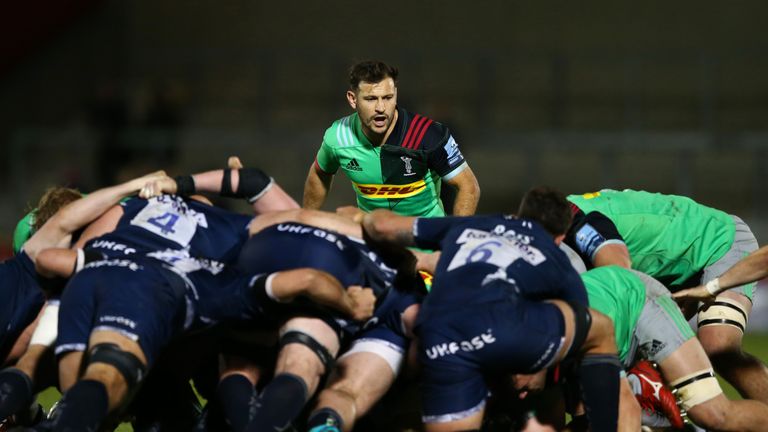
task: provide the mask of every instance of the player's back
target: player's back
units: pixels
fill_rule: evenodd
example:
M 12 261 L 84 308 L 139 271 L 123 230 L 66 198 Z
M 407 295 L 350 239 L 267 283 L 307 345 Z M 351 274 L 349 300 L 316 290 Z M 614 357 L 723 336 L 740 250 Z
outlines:
M 536 223 L 528 220 L 499 215 L 456 218 L 444 218 L 418 219 L 414 231 L 418 247 L 440 249 L 442 254 L 437 266 L 432 289 L 425 301 L 422 312 L 447 308 L 459 308 L 474 304 L 485 304 L 517 296 L 521 296 L 531 300 L 552 299 L 556 298 L 576 301 L 583 304 L 587 303 L 583 284 L 564 253 L 557 246 L 550 235 Z
M 702 269 L 718 260 L 727 252 L 734 239 L 735 225 L 731 216 L 719 210 L 699 204 L 687 197 L 630 190 L 603 190 L 599 192 L 581 195 L 569 195 L 568 200 L 574 204 L 585 214 L 595 211 L 601 213 L 612 221 L 625 242 L 632 258 L 634 268 L 655 277 L 675 278 L 674 283 L 683 282 Z
M 134 198 L 123 203 L 123 214 L 114 231 L 90 241 L 87 246 L 102 252 L 106 257 L 120 258 L 132 255 L 145 255 L 152 254 L 159 259 L 172 260 L 174 251 L 183 252 L 183 256 L 225 263 L 234 263 L 242 246 L 248 237 L 247 229 L 251 217 L 235 213 L 197 201 L 172 195 L 163 195 L 149 200 Z
M 394 271 L 381 264 L 374 253 L 369 251 L 365 245 L 335 232 L 312 226 L 296 223 L 281 223 L 266 228 L 251 237 L 242 250 L 238 264 L 239 269 L 243 272 L 252 274 L 269 273 L 300 268 L 311 268 L 324 271 L 335 277 L 343 286 L 360 285 L 372 288 L 378 297 L 389 288 L 394 277 Z

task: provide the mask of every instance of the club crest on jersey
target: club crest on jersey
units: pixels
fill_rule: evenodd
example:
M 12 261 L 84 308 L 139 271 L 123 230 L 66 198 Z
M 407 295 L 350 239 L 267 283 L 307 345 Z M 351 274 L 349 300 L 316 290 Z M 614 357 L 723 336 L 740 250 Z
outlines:
M 406 173 L 403 175 L 407 176 L 411 176 L 416 174 L 417 173 L 413 172 L 412 163 L 411 165 L 412 157 L 402 156 L 399 158 L 404 162 L 405 166 Z

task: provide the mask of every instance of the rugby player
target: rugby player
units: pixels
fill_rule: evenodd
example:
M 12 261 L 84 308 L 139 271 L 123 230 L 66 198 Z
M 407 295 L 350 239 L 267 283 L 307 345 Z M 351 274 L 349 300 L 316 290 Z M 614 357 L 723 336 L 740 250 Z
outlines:
M 640 272 L 616 266 L 602 266 L 582 274 L 589 298 L 590 306 L 610 317 L 614 324 L 619 355 L 625 367 L 629 367 L 636 358 L 648 360 L 658 364 L 663 378 L 676 392 L 681 406 L 694 423 L 709 430 L 728 431 L 756 431 L 765 429 L 765 420 L 768 416 L 768 405 L 752 400 L 728 400 L 723 393 L 715 376 L 710 362 L 687 322 L 671 298 L 670 292 L 658 281 Z M 664 411 L 676 428 L 682 427 L 681 420 L 668 405 Z M 649 389 L 658 395 L 659 388 Z
M 457 190 L 452 212 L 455 216 L 474 214 L 480 194 L 479 185 L 447 127 L 421 115 L 409 112 L 397 106 L 397 69 L 379 61 L 365 61 L 351 66 L 347 100 L 354 113 L 336 121 L 326 131 L 315 161 L 310 168 L 305 184 L 303 206 L 310 209 L 319 209 L 325 200 L 336 172 L 341 168 L 352 182 L 357 198 L 357 206 L 365 212 L 381 208 L 391 210 L 399 214 L 415 216 L 443 216 L 445 212 L 440 197 L 441 180 Z
M 364 217 L 364 229 L 373 241 L 441 250 L 431 291 L 424 301 L 416 323 L 423 380 L 422 395 L 423 421 L 428 431 L 480 430 L 489 389 L 484 380 L 485 374 L 534 372 L 567 358 L 580 357 L 581 386 L 592 431 L 616 431 L 618 426 L 618 405 L 620 370 L 611 322 L 606 316 L 587 307 L 587 296 L 582 282 L 565 255 L 558 247 L 571 220 L 568 205 L 563 194 L 546 188 L 529 191 L 520 206 L 519 219 L 507 216 L 448 218 L 419 218 L 398 216 L 385 210 L 377 210 Z
M 413 296 L 405 296 L 397 292 L 386 294 L 387 299 L 377 309 L 376 317 L 361 331 L 354 334 L 349 348 L 338 357 L 325 385 L 318 395 L 316 404 L 307 422 L 308 429 L 327 431 L 353 430 L 356 421 L 369 412 L 373 406 L 388 390 L 401 370 L 408 344 L 412 337 L 412 329 L 419 306 L 412 303 Z M 253 233 L 277 224 L 297 223 L 319 227 L 357 239 L 349 243 L 350 247 L 365 251 L 360 242 L 362 231 L 360 224 L 340 215 L 314 210 L 301 209 L 267 214 L 255 218 L 250 228 Z M 383 310 L 398 299 L 405 300 L 404 307 L 399 307 L 396 314 L 382 314 Z M 400 278 L 391 282 L 413 281 L 416 275 L 404 276 L 412 267 L 412 259 L 408 263 L 408 271 L 400 264 Z M 405 289 L 399 286 L 396 290 Z M 387 321 L 381 318 L 386 315 Z
M 88 242 L 85 255 L 97 251 L 103 258 L 88 262 L 70 281 L 63 294 L 56 353 L 61 356 L 60 364 L 68 369 L 62 376 L 62 386 L 71 385 L 86 348 L 89 352 L 81 379 L 63 395 L 58 417 L 53 422 L 53 430 L 95 430 L 109 412 L 115 411 L 138 386 L 164 346 L 188 328 L 208 325 L 232 313 L 230 305 L 247 300 L 248 311 L 258 315 L 271 302 L 284 302 L 302 294 L 358 319 L 365 316 L 372 307 L 373 295 L 361 289 L 345 290 L 335 279 L 313 269 L 304 269 L 245 277 L 227 272 L 226 264 L 234 261 L 245 238 L 250 217 L 235 214 L 204 204 L 174 196 L 164 195 L 147 201 L 129 200 L 121 206 L 122 214 L 111 232 Z M 220 280 L 231 283 L 222 287 Z
M 744 257 L 758 248 L 757 241 L 747 225 L 737 217 L 697 203 L 685 197 L 630 190 L 619 191 L 604 190 L 595 193 L 568 196 L 575 210 L 574 222 L 565 241 L 578 252 L 590 267 L 613 264 L 638 270 L 657 279 L 674 291 L 693 282 L 697 284 L 715 279 Z M 748 283 L 719 293 L 717 300 L 711 307 L 699 309 L 697 336 L 717 371 L 745 397 L 768 403 L 768 370 L 760 360 L 742 350 L 742 337 L 751 308 L 754 284 Z
M 285 222 L 267 226 L 257 218 L 251 226 L 252 236 L 241 253 L 240 268 L 251 273 L 271 272 L 301 267 L 315 268 L 331 274 L 345 285 L 364 285 L 373 289 L 377 298 L 377 305 L 372 319 L 363 326 L 331 316 L 312 314 L 292 314 L 280 330 L 280 347 L 273 380 L 265 387 L 258 400 L 256 411 L 246 430 L 283 430 L 298 416 L 309 398 L 316 390 L 322 377 L 333 370 L 336 357 L 342 344 L 354 338 L 351 349 L 340 358 L 337 370 L 341 371 L 332 378 L 330 386 L 321 393 L 321 399 L 339 393 L 338 382 L 354 383 L 359 387 L 346 396 L 351 397 L 352 410 L 359 406 L 362 414 L 388 389 L 395 376 L 410 341 L 407 323 L 414 321 L 421 295 L 415 292 L 405 292 L 394 288 L 395 270 L 389 268 L 359 240 L 354 240 L 337 232 L 295 222 Z M 349 375 L 357 371 L 371 370 L 383 374 L 379 379 L 366 383 L 362 381 L 371 375 Z M 334 215 L 327 215 L 337 224 L 352 224 L 347 219 Z M 361 360 L 374 361 L 373 368 L 359 367 Z M 350 427 L 356 418 L 354 414 L 347 421 Z M 267 220 L 274 221 L 276 215 L 264 215 Z M 357 365 L 358 369 L 347 369 Z
M 59 247 L 68 247 L 75 233 L 93 221 L 122 199 L 139 191 L 146 183 L 165 177 L 165 172 L 159 171 L 119 185 L 98 190 L 84 197 L 77 191 L 66 188 L 53 188 L 42 197 L 35 210 L 29 214 L 20 222 L 14 235 L 15 256 L 0 265 L 0 285 L 5 310 L 0 315 L 0 356 L 6 364 L 18 360 L 16 366 L 0 371 L 0 421 L 32 404 L 34 390 L 33 378 L 40 358 L 56 337 L 55 325 L 58 309 L 58 300 L 51 300 L 42 312 L 45 296 L 39 283 L 41 275 L 35 269 L 38 257 L 46 248 Z M 37 326 L 38 311 L 43 325 Z

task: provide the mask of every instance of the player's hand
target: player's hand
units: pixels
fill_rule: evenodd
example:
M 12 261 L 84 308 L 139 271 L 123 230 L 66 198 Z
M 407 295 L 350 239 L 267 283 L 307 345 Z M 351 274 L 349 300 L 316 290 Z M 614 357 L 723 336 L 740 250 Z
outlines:
M 437 263 L 442 253 L 439 251 L 428 253 L 415 250 L 409 250 L 417 258 L 416 265 L 416 269 L 420 271 L 424 271 L 434 275 Z
M 243 165 L 238 156 L 230 156 L 227 161 L 227 165 L 229 169 L 242 169 Z
M 371 288 L 365 288 L 355 285 L 347 288 L 347 293 L 352 301 L 352 307 L 351 318 L 356 321 L 364 321 L 368 319 L 373 315 L 376 298 Z
M 175 194 L 177 190 L 177 185 L 175 180 L 167 176 L 162 176 L 146 182 L 138 194 L 142 198 L 147 199 L 164 194 Z
M 362 223 L 363 218 L 365 214 L 365 212 L 354 206 L 344 206 L 336 208 L 336 214 L 350 219 L 356 223 Z
M 716 296 L 711 294 L 704 285 L 682 290 L 672 294 L 673 299 L 679 302 L 690 300 L 695 300 L 700 301 L 706 303 L 710 303 L 715 300 Z

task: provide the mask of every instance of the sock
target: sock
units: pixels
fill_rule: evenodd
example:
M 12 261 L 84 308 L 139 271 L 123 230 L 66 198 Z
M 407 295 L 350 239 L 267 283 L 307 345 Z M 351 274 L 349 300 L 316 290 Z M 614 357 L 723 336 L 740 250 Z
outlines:
M 216 397 L 223 412 L 225 417 L 232 428 L 233 432 L 243 432 L 248 424 L 251 406 L 251 402 L 255 394 L 254 388 L 250 381 L 244 376 L 239 374 L 234 374 L 228 376 L 219 382 L 216 391 Z
M 13 368 L 8 368 L 0 371 L 0 421 L 4 420 L 25 408 L 29 407 L 33 401 L 33 384 L 30 377 L 20 370 Z
M 54 425 L 53 432 L 96 432 L 108 412 L 108 396 L 106 388 L 101 382 L 90 380 L 82 380 L 77 383 L 64 395 L 59 404 L 60 414 Z
M 258 400 L 255 415 L 249 424 L 247 432 L 266 431 L 282 431 L 288 428 L 293 420 L 301 413 L 308 396 L 308 392 L 305 382 L 298 376 L 286 373 L 276 375 L 273 379 L 264 389 Z
M 583 400 L 585 405 L 586 413 L 590 423 L 590 431 L 595 432 L 616 431 L 618 424 L 618 414 L 621 365 L 616 354 L 603 354 L 591 355 L 584 355 L 580 365 L 579 372 Z
M 627 379 L 634 395 L 637 396 L 642 394 L 642 386 L 637 376 L 631 373 L 627 373 Z
M 341 432 L 343 427 L 343 422 L 340 415 L 336 411 L 331 408 L 322 408 L 311 415 L 307 423 L 308 432 Z

